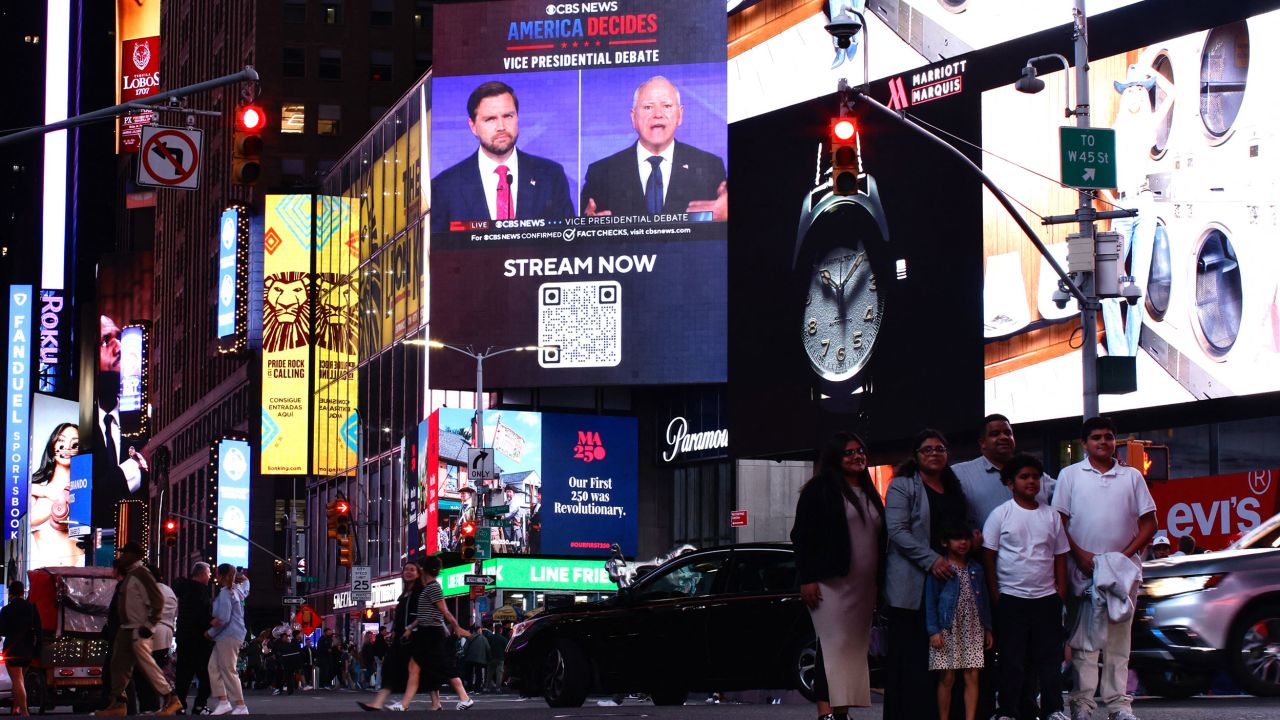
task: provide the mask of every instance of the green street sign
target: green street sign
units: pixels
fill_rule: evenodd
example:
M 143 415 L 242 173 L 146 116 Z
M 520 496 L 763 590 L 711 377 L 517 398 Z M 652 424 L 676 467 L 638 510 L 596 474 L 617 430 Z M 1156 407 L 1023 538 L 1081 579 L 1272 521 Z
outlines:
M 1115 131 L 1108 128 L 1092 128 L 1060 127 L 1061 181 L 1064 185 L 1081 189 L 1104 189 L 1117 187 L 1117 179 L 1115 150 L 1116 146 Z
M 483 507 L 483 513 L 484 517 L 499 517 L 508 513 L 509 511 L 509 506 L 505 505 L 501 506 Z
M 479 533 L 476 537 L 475 559 L 488 559 L 492 557 L 491 543 L 491 539 L 487 533 Z
M 486 519 L 485 526 L 493 528 L 502 528 L 511 527 L 513 523 L 512 519 L 500 518 Z
M 296 578 L 299 582 L 308 583 L 318 583 L 320 579 L 316 576 L 306 575 L 300 575 Z

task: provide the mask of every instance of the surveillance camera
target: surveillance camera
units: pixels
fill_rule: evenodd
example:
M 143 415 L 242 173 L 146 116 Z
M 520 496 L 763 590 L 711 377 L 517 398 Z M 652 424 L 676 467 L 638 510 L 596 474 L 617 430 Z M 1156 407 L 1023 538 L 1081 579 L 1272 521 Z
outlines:
M 846 49 L 850 47 L 853 39 L 862 29 L 862 22 L 843 9 L 825 25 L 825 30 L 835 39 L 839 48 Z
M 1071 299 L 1071 294 L 1062 288 L 1060 287 L 1054 291 L 1051 297 L 1054 304 L 1060 309 L 1065 309 L 1068 303 Z

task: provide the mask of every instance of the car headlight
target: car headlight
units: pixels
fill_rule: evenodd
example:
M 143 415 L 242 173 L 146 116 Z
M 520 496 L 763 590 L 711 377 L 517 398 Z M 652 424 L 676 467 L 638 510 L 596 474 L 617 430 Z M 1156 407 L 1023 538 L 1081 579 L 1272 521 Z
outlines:
M 1210 589 L 1218 585 L 1225 576 L 1224 574 L 1209 574 L 1205 575 L 1183 576 L 1156 578 L 1143 581 L 1140 594 L 1156 599 L 1161 599 L 1181 594 L 1201 591 Z

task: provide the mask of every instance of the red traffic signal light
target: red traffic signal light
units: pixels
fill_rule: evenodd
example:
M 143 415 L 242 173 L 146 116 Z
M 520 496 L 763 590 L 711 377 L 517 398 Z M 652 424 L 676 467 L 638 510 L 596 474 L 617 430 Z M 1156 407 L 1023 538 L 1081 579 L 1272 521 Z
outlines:
M 833 193 L 837 195 L 853 195 L 859 191 L 859 166 L 856 125 L 850 117 L 833 118 L 830 125 L 832 184 Z
M 340 499 L 334 502 L 336 502 L 335 508 L 340 515 L 348 515 L 350 512 L 350 505 L 345 499 Z
M 163 526 L 164 536 L 163 540 L 166 547 L 172 547 L 176 545 L 178 537 L 178 525 L 175 519 L 167 518 Z
M 463 537 L 474 537 L 476 533 L 476 524 L 472 521 L 464 521 L 460 527 L 460 532 Z
M 364 621 L 370 621 L 374 620 L 375 616 L 375 611 L 371 608 L 366 608 L 364 611 Z
M 259 106 L 253 105 L 245 105 L 237 109 L 236 117 L 237 129 L 249 132 L 259 132 L 264 128 L 266 120 L 265 114 Z
M 253 105 L 239 106 L 236 111 L 232 150 L 233 154 L 232 173 L 232 181 L 238 184 L 251 185 L 257 182 L 261 173 L 261 156 L 263 148 L 263 141 L 260 135 L 266 124 L 266 115 L 259 106 Z

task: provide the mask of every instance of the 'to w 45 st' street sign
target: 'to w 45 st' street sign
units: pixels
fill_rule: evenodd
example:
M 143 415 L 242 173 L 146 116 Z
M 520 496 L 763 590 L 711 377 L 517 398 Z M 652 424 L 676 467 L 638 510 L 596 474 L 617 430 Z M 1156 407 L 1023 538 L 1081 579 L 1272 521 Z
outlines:
M 1108 128 L 1092 128 L 1060 127 L 1061 181 L 1064 185 L 1081 189 L 1098 189 L 1115 188 L 1117 184 L 1115 131 Z

